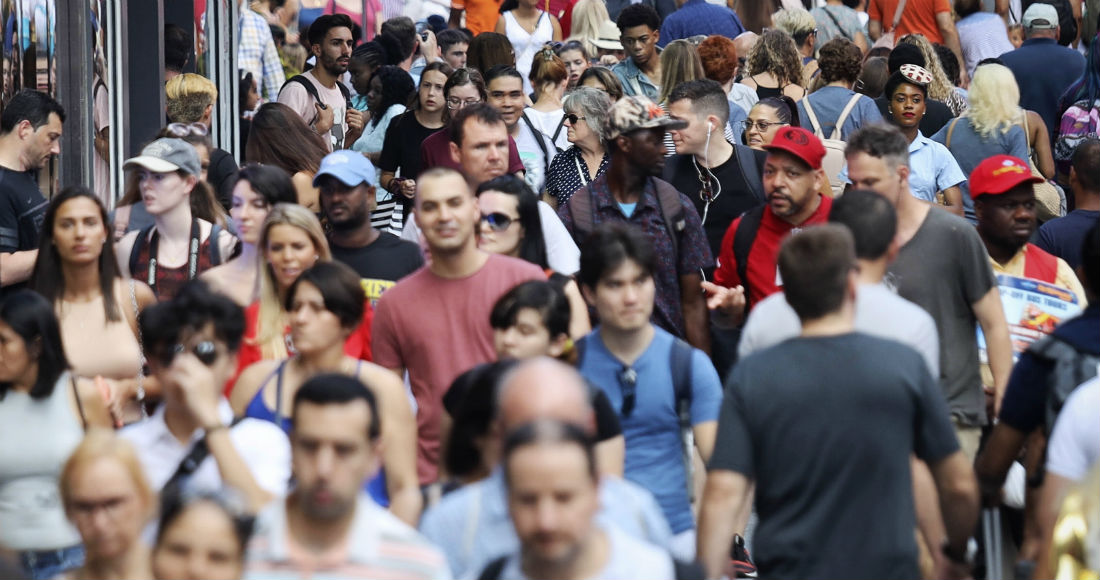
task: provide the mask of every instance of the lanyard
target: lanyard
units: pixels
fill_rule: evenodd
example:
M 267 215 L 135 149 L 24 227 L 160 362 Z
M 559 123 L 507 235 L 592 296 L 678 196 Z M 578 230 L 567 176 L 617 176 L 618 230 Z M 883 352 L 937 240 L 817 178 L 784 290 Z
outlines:
M 193 218 L 192 222 L 189 246 L 188 273 L 188 280 L 193 279 L 197 272 L 199 248 L 200 246 L 200 228 L 198 220 Z M 150 242 L 149 249 L 149 260 L 147 280 L 148 285 L 155 290 L 156 287 L 156 277 L 158 257 L 159 230 L 154 229 Z
M 574 157 L 574 160 L 576 167 L 582 186 L 583 187 L 587 185 L 588 181 L 586 177 L 585 173 L 580 164 L 579 155 L 576 157 Z

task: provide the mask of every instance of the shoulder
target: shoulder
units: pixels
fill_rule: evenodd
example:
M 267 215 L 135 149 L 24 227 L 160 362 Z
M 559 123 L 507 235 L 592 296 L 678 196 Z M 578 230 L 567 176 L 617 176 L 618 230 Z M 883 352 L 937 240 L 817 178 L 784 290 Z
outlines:
M 233 386 L 230 396 L 230 403 L 236 415 L 243 415 L 250 402 L 261 389 L 266 379 L 277 369 L 281 362 L 273 360 L 262 360 L 250 365 L 241 372 Z
M 492 253 L 483 268 L 488 273 L 498 273 L 507 275 L 511 275 L 522 280 L 533 279 L 545 279 L 545 274 L 542 269 L 535 265 L 522 259 Z

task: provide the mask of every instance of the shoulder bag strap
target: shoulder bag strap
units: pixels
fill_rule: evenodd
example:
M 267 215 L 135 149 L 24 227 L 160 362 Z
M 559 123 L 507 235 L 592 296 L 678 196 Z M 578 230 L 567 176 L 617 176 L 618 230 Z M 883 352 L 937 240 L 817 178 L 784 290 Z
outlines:
M 752 297 L 747 277 L 747 267 L 753 243 L 762 221 L 766 205 L 762 205 L 748 211 L 742 216 L 733 240 L 733 252 L 737 263 L 736 268 L 741 284 L 745 291 L 746 298 L 751 304 Z
M 815 135 L 822 139 L 824 139 L 823 129 L 820 124 L 812 107 L 808 98 L 802 100 L 808 119 Z
M 1025 144 L 1027 149 L 1028 161 L 1031 162 L 1033 153 L 1032 148 L 1030 144 L 1030 135 L 1028 121 L 1028 112 L 1025 110 L 1023 110 L 1023 127 L 1025 134 Z
M 841 128 L 856 105 L 862 95 L 859 93 L 855 93 L 850 99 L 838 118 L 830 138 L 836 140 L 841 140 Z M 804 99 L 808 103 L 808 99 Z
M 900 0 L 895 11 L 890 32 L 894 32 L 899 25 L 906 2 L 906 0 Z
M 950 145 L 953 132 L 956 125 L 961 118 L 957 117 L 952 120 L 949 126 L 945 141 L 945 147 L 950 148 Z
M 827 5 L 821 8 L 825 13 L 836 26 L 837 28 L 844 37 L 849 40 L 853 40 L 847 33 L 841 25 L 835 16 L 829 11 Z

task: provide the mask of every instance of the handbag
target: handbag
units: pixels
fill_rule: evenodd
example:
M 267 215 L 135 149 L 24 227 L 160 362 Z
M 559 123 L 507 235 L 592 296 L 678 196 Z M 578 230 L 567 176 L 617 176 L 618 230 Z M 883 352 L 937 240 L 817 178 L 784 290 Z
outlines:
M 1027 166 L 1031 168 L 1031 174 L 1044 182 L 1035 184 L 1035 201 L 1037 205 L 1035 215 L 1042 222 L 1066 215 L 1066 201 L 1065 194 L 1039 172 L 1039 168 L 1035 166 L 1035 152 L 1031 148 L 1030 132 L 1027 127 L 1027 111 L 1024 111 L 1024 139 L 1027 143 Z
M 890 29 L 884 32 L 877 41 L 873 44 L 872 48 L 876 48 L 883 47 L 893 49 L 895 45 L 895 32 L 899 24 L 907 0 L 900 0 L 895 11 Z

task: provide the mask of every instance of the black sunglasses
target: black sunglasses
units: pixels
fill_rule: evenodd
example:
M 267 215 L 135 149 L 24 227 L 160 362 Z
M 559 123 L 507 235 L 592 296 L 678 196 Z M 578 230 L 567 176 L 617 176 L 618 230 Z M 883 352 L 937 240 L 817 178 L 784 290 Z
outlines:
M 624 366 L 622 370 L 618 373 L 618 377 L 622 390 L 622 404 L 620 413 L 623 418 L 629 418 L 632 414 L 634 410 L 636 402 L 636 390 L 637 372 L 632 368 L 628 366 Z
M 209 367 L 215 362 L 218 356 L 218 350 L 216 344 L 212 341 L 202 341 L 190 348 L 190 352 L 196 356 L 200 362 Z M 170 367 L 176 356 L 188 351 L 188 348 L 182 344 L 178 343 L 173 346 L 165 349 L 161 352 L 158 360 L 163 367 Z
M 564 115 L 565 120 L 567 120 L 571 125 L 575 125 L 581 120 L 587 119 L 585 116 L 579 116 L 573 113 L 569 113 Z
M 498 212 L 494 212 L 489 214 L 482 214 L 480 221 L 488 224 L 493 231 L 500 232 L 507 230 L 513 222 L 513 218 L 505 214 Z

